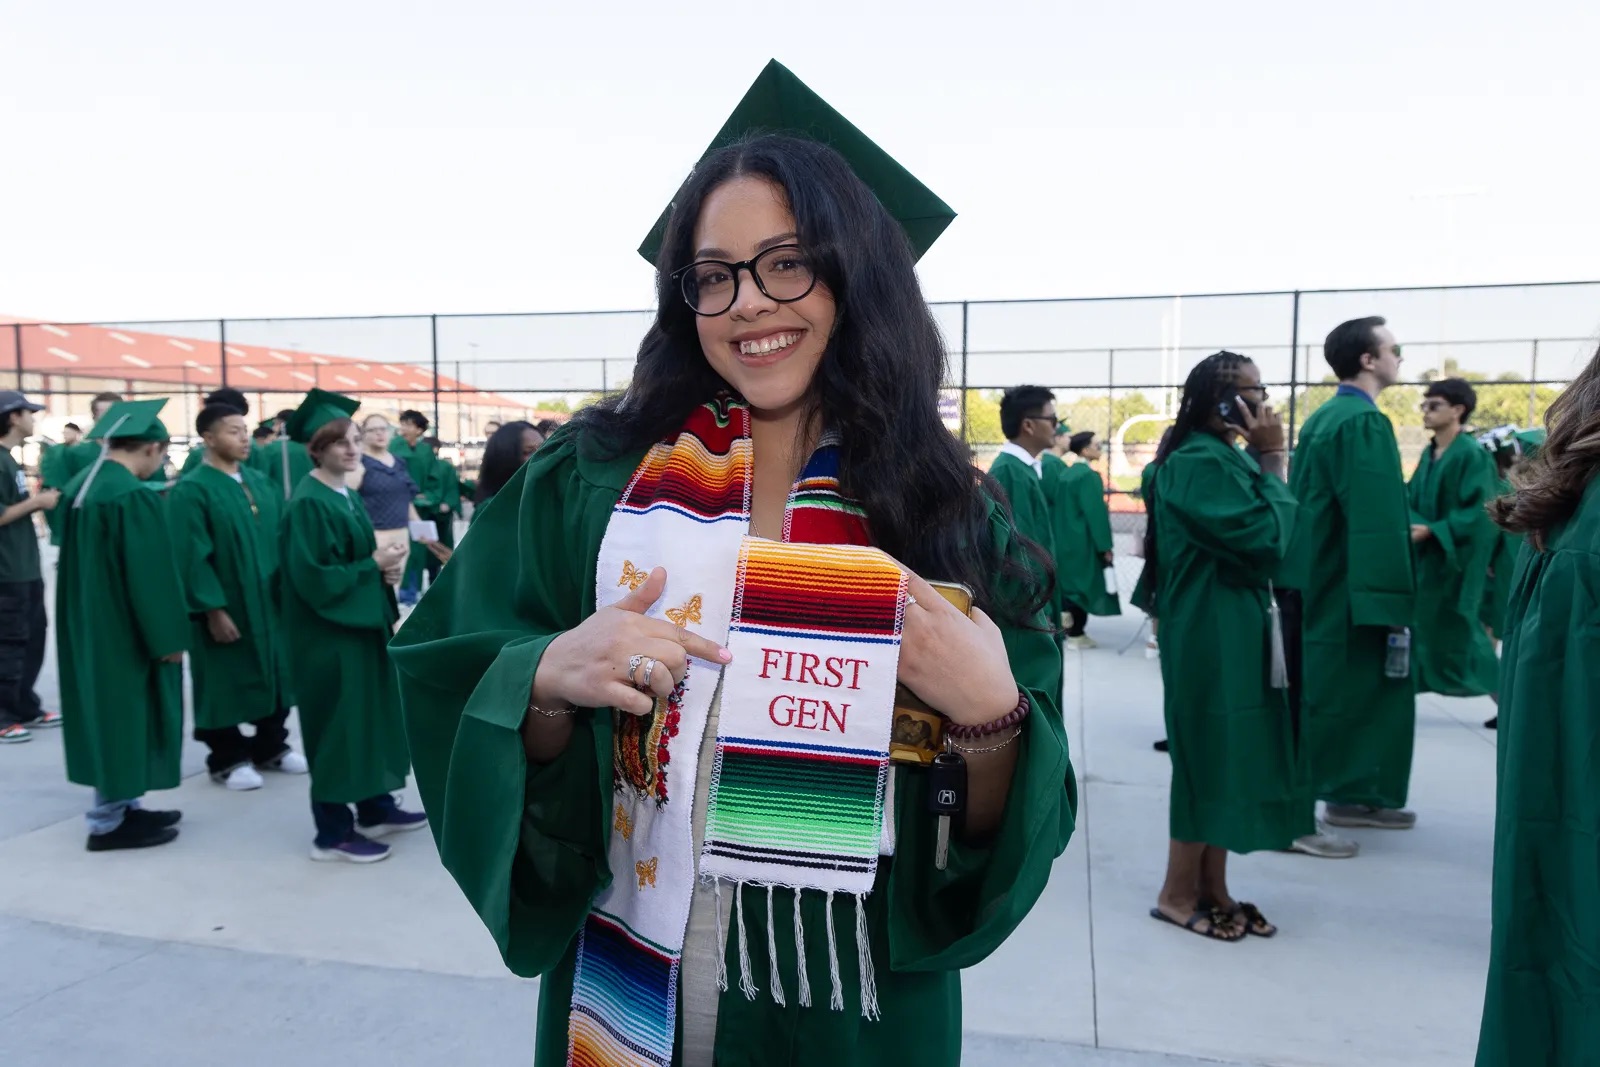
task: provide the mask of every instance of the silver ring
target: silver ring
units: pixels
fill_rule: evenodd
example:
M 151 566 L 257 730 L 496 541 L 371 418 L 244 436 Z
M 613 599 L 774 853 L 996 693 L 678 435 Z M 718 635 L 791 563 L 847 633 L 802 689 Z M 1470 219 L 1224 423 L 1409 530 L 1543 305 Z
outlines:
M 630 685 L 632 685 L 636 688 L 642 688 L 636 678 L 637 670 L 646 658 L 642 655 L 634 655 L 630 657 L 628 664 L 627 677 Z
M 642 681 L 639 687 L 642 691 L 650 691 L 651 687 L 651 678 L 657 662 L 653 657 L 646 662 Z
M 907 594 L 906 602 L 907 606 L 914 606 L 918 603 L 914 595 Z

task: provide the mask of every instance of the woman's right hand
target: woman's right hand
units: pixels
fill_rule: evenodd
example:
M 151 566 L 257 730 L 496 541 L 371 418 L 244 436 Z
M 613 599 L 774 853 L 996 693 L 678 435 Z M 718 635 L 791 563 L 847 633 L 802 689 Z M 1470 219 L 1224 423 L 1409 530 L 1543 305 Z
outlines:
M 1271 453 L 1284 452 L 1286 448 L 1286 434 L 1281 418 L 1271 406 L 1264 406 L 1254 415 L 1241 399 L 1236 398 L 1236 410 L 1240 418 L 1240 423 L 1249 444 L 1259 453 Z
M 644 614 L 664 593 L 667 576 L 663 567 L 652 570 L 646 582 L 614 605 L 601 608 L 575 628 L 559 635 L 549 643 L 537 669 L 531 696 L 532 703 L 549 711 L 567 707 L 612 707 L 633 715 L 650 715 L 656 697 L 666 697 L 685 676 L 690 656 L 721 664 L 732 661 L 728 650 L 686 629 Z M 656 662 L 647 691 L 638 690 L 629 676 L 629 660 L 637 655 Z M 636 678 L 642 679 L 646 668 L 641 662 Z
M 380 569 L 392 567 L 405 552 L 408 546 L 398 543 L 391 543 L 378 547 L 371 557 Z

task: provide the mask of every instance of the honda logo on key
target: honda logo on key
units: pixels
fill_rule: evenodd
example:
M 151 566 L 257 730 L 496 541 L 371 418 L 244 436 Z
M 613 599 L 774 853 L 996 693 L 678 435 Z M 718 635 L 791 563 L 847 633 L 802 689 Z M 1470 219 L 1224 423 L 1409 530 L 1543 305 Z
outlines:
M 942 807 L 953 807 L 956 803 L 957 798 L 955 789 L 940 789 L 937 794 L 937 803 Z

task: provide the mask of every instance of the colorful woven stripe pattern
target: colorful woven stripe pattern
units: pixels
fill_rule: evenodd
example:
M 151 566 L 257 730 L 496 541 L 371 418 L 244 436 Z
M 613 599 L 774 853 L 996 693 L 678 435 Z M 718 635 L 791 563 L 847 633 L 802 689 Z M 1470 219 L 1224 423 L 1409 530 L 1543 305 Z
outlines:
M 570 1018 L 570 1062 L 578 1067 L 606 1067 L 613 1064 L 645 1062 L 667 1066 L 670 1062 L 674 1038 L 672 1023 L 675 1011 L 676 955 L 630 933 L 620 921 L 598 914 L 590 914 L 581 936 L 579 951 L 585 965 L 575 980 L 573 1011 Z

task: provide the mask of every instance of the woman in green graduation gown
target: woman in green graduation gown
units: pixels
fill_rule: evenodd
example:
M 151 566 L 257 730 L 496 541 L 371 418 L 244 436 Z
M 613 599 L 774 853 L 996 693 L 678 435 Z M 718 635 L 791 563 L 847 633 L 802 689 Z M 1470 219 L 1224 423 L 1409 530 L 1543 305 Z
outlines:
M 1213 939 L 1235 942 L 1248 934 L 1271 936 L 1277 931 L 1254 905 L 1234 900 L 1226 882 L 1227 853 L 1286 849 L 1297 837 L 1314 831 L 1308 767 L 1290 718 L 1283 636 L 1270 582 L 1288 552 L 1297 506 L 1285 483 L 1286 447 L 1282 424 L 1264 401 L 1259 371 L 1249 358 L 1221 351 L 1204 360 L 1190 373 L 1171 435 L 1162 448 L 1153 487 L 1156 536 L 1147 563 L 1164 623 L 1161 658 L 1172 769 L 1168 870 L 1152 916 Z M 1259 465 L 1233 443 L 1243 436 L 1261 457 Z
M 337 404 L 312 396 L 297 414 L 297 432 L 311 432 L 306 452 L 317 466 L 296 487 L 285 516 L 282 540 L 284 624 L 307 759 L 310 763 L 312 808 L 317 830 L 312 859 L 370 862 L 386 858 L 389 847 L 373 838 L 424 826 L 425 816 L 399 809 L 391 793 L 405 785 L 409 760 L 387 644 L 398 616 L 391 584 L 404 558 L 402 545 L 379 547 L 359 496 L 349 491 L 344 477 L 359 465 L 358 430 L 348 416 L 355 403 Z
M 1509 604 L 1502 658 L 1498 776 L 1490 962 L 1477 1058 L 1478 1067 L 1600 1063 L 1600 913 L 1594 905 L 1600 898 L 1600 781 L 1595 772 L 1597 719 L 1600 715 L 1600 380 L 1599 352 L 1548 410 L 1548 438 L 1537 459 L 1515 477 L 1516 495 L 1496 502 L 1490 510 L 1501 527 L 1525 537 Z
M 992 953 L 1035 903 L 1072 830 L 1075 792 L 1059 710 L 1060 658 L 1045 621 L 1049 560 L 1023 542 L 936 413 L 944 350 L 920 295 L 907 236 L 838 153 L 808 140 L 772 135 L 735 142 L 704 159 L 677 197 L 658 257 L 658 309 L 625 398 L 583 414 L 553 436 L 475 524 L 394 643 L 419 785 L 446 863 L 518 975 L 542 975 L 536 1064 L 959 1063 L 962 1026 L 959 971 Z M 886 762 L 895 679 L 959 725 L 968 779 L 965 821 L 938 850 L 925 768 Z M 807 657 L 784 646 L 823 629 L 861 652 Z M 930 589 L 923 578 L 967 583 L 980 607 L 969 619 Z M 868 615 L 904 611 L 904 624 L 867 639 Z M 839 559 L 850 559 L 852 593 L 818 576 Z M 763 575 L 783 575 L 784 603 L 767 613 Z M 805 788 L 783 770 L 789 752 L 806 755 Z M 857 769 L 846 775 L 835 740 L 875 736 L 848 749 Z M 852 684 L 848 724 L 828 711 Z

